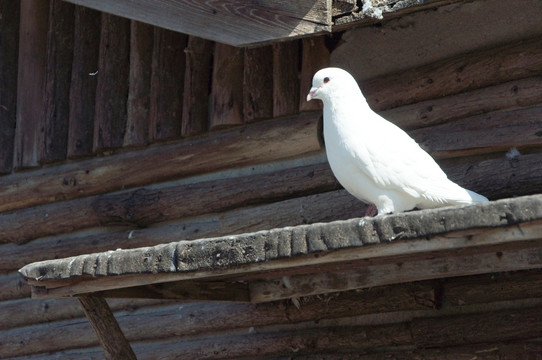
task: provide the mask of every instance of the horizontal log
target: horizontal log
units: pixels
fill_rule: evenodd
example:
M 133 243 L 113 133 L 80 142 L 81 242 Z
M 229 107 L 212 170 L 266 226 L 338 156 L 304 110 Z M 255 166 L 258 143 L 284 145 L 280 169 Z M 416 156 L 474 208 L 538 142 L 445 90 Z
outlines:
M 24 281 L 17 272 L 12 272 L 4 274 L 0 274 L 0 301 L 4 301 L 8 300 L 17 299 L 30 296 L 30 288 Z
M 37 301 L 29 298 L 24 298 L 8 301 L 4 301 L 0 302 L 0 311 L 4 314 L 10 314 L 10 316 L 5 316 L 0 318 L 0 330 L 12 329 L 26 326 L 63 320 L 84 318 L 84 314 L 79 303 L 75 298 L 63 299 L 45 299 Z M 168 300 L 146 299 L 107 299 L 112 310 L 118 312 L 125 312 L 128 314 L 133 314 L 140 309 L 146 309 L 146 311 L 159 305 L 163 306 L 172 303 Z
M 223 169 L 272 161 L 289 157 L 312 153 L 321 149 L 316 136 L 319 113 L 307 113 L 277 120 L 261 122 L 195 139 L 189 139 L 169 144 L 103 157 L 85 160 L 27 172 L 4 176 L 0 185 L 0 212 L 51 202 L 119 190 Z
M 427 151 L 435 158 L 439 159 L 497 152 L 505 152 L 513 148 L 541 147 L 542 143 L 542 106 L 517 110 L 493 112 L 463 119 L 432 127 L 410 131 L 410 135 Z
M 442 124 L 449 121 L 500 110 L 513 109 L 537 105 L 542 103 L 542 77 L 535 77 L 531 78 L 520 79 L 444 97 L 427 100 L 387 110 L 381 112 L 382 116 L 405 130 L 409 130 Z
M 312 193 L 337 189 L 339 185 L 332 175 L 328 165 L 324 163 L 262 174 L 214 180 L 198 183 L 168 185 L 163 187 L 145 188 L 54 203 L 16 211 L 0 215 L 0 226 L 3 230 L 0 236 L 0 242 L 14 242 L 20 244 L 35 238 L 66 233 L 90 227 L 112 225 L 139 227 L 146 227 L 156 223 L 227 210 L 252 204 L 265 203 Z M 286 180 L 289 186 L 283 186 Z
M 535 76 L 540 76 L 542 67 L 542 38 L 517 42 L 504 46 L 476 52 L 468 55 L 464 54 L 435 63 L 373 79 L 362 82 L 362 88 L 372 108 L 376 110 L 383 110 L 422 101 L 446 96 L 510 81 Z

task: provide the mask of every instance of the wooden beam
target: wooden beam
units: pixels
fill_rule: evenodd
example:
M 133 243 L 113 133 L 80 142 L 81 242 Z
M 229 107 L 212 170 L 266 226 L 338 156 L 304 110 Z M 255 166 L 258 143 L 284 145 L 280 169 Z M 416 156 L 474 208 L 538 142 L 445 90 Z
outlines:
M 127 123 L 127 102 L 129 90 L 130 30 L 130 21 L 103 12 L 101 23 L 101 31 L 97 86 L 96 93 L 94 136 L 93 152 L 103 152 L 122 147 Z
M 41 147 L 39 154 L 40 163 L 48 163 L 66 159 L 67 153 L 69 119 L 70 109 L 70 93 L 72 69 L 72 62 L 74 55 L 74 5 L 59 0 L 51 0 L 49 14 L 49 27 L 47 37 L 47 59 L 44 88 L 44 114 L 43 129 L 40 133 L 39 140 Z
M 312 34 L 331 30 L 331 15 L 330 0 L 305 0 L 286 3 L 282 1 L 270 0 L 265 0 L 254 3 L 238 0 L 232 0 L 213 2 L 196 2 L 183 0 L 169 1 L 158 1 L 138 0 L 107 2 L 99 0 L 67 0 L 73 3 L 105 12 L 151 24 L 160 27 L 236 46 L 264 42 L 282 38 Z
M 0 212 L 66 199 L 71 199 L 100 193 L 104 193 L 196 174 L 200 174 L 227 168 L 238 167 L 312 153 L 320 150 L 320 146 L 315 135 L 319 114 L 307 113 L 286 118 L 258 123 L 195 139 L 190 139 L 160 146 L 103 157 L 91 159 L 13 175 L 4 178 L 0 185 Z
M 0 97 L 0 174 L 6 174 L 11 172 L 13 167 L 13 157 L 17 110 L 16 111 L 17 99 L 17 90 L 19 38 L 19 31 L 20 11 L 21 3 L 17 0 L 4 0 L 0 2 L 0 13 L 5 15 L 0 18 L 0 53 Z
M 95 331 L 100 343 L 104 349 L 107 360 L 121 359 L 136 360 L 136 357 L 133 351 L 121 330 L 109 306 L 103 297 L 91 295 L 83 295 L 78 298 L 89 321 Z
M 294 41 L 284 42 L 273 44 L 273 116 L 278 117 L 297 113 L 299 104 L 299 74 L 300 70 L 299 61 L 301 41 L 295 39 Z
M 243 105 L 244 121 L 250 122 L 273 117 L 273 58 L 272 47 L 269 45 L 256 48 L 246 49 L 244 54 L 243 81 Z
M 92 154 L 93 148 L 96 90 L 98 75 L 98 65 L 100 41 L 101 16 L 99 12 L 76 5 L 74 19 L 74 49 L 70 90 L 69 127 L 67 154 L 68 158 L 75 158 L 88 156 Z
M 244 49 L 237 48 L 227 45 L 216 43 L 214 48 L 212 86 L 210 102 L 210 130 L 214 130 L 244 124 L 243 103 L 243 87 Z
M 247 282 L 202 281 L 201 281 L 184 281 L 180 282 L 175 282 L 155 284 L 119 289 L 115 289 L 94 293 L 95 295 L 110 298 L 136 298 L 159 299 L 171 299 L 189 301 L 218 301 L 241 302 L 246 302 L 250 301 L 249 290 L 249 286 Z
M 542 267 L 542 244 L 540 240 L 541 218 L 540 195 L 458 208 L 453 207 L 392 215 L 384 217 L 356 219 L 346 221 L 266 231 L 229 237 L 164 244 L 149 248 L 112 251 L 27 265 L 19 271 L 34 288 L 34 296 L 40 297 L 63 296 L 171 281 L 204 279 L 219 276 L 240 277 L 244 279 L 265 278 L 260 272 L 266 272 L 271 277 L 300 274 L 339 268 L 340 264 L 350 264 L 368 269 L 373 266 L 386 272 L 397 269 L 392 275 L 373 278 L 385 284 L 401 274 L 400 269 L 410 269 L 416 278 L 428 268 L 443 276 L 459 275 Z M 432 268 L 431 258 L 456 259 L 457 267 L 452 260 L 448 267 Z M 472 254 L 478 254 L 481 263 L 471 262 L 478 257 Z M 438 276 L 426 271 L 423 276 Z
M 153 43 L 153 27 L 136 21 L 132 21 L 130 35 L 130 61 L 129 88 L 127 104 L 127 119 L 126 128 L 123 145 L 125 147 L 138 147 L 147 145 L 149 143 L 150 109 L 150 101 Z
M 14 146 L 14 159 L 13 164 L 14 168 L 24 168 L 35 167 L 39 165 L 40 142 L 38 141 L 43 123 L 44 105 L 43 101 L 45 73 L 47 61 L 47 41 L 49 9 L 49 0 L 40 1 L 22 0 L 20 4 L 20 23 L 17 92 L 17 115 Z
M 483 251 L 458 255 L 449 252 L 442 254 L 432 253 L 431 258 L 411 259 L 405 261 L 400 258 L 388 263 L 363 266 L 358 264 L 346 270 L 315 273 L 291 276 L 286 272 L 282 278 L 254 282 L 250 284 L 251 302 L 258 303 L 290 298 L 322 294 L 385 285 L 448 277 L 482 274 L 487 273 L 542 268 L 542 242 L 527 244 L 525 248 L 507 250 L 505 246 L 490 248 Z M 524 261 L 528 258 L 529 262 Z
M 182 123 L 181 135 L 186 137 L 199 134 L 205 132 L 209 126 L 209 100 L 211 89 L 212 69 L 214 46 L 213 42 L 193 36 L 189 36 L 186 52 L 186 68 L 184 80 L 184 93 Z
M 186 56 L 184 52 L 188 39 L 186 35 L 163 29 L 158 28 L 154 28 L 154 45 L 152 59 L 152 69 L 150 103 L 150 122 L 149 137 L 151 142 L 176 138 L 180 137 L 181 133 L 182 119 L 182 113 L 185 67 Z

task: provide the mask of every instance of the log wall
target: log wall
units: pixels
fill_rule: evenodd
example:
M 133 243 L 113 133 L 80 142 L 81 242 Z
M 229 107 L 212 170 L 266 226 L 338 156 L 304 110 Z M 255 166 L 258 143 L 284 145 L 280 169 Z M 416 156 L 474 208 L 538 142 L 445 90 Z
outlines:
M 304 101 L 314 71 L 328 65 L 354 68 L 361 61 L 333 55 L 360 46 L 369 39 L 343 43 L 337 38 L 318 37 L 247 49 L 235 48 L 57 1 L 0 0 L 0 307 L 0 337 L 0 357 L 44 359 L 54 355 L 65 359 L 104 358 L 98 342 L 76 299 L 32 301 L 16 270 L 29 262 L 93 252 L 152 245 L 169 242 L 361 216 L 366 206 L 343 191 L 328 168 L 319 136 L 320 104 Z M 516 358 L 521 354 L 538 354 L 542 349 L 541 272 L 532 271 L 407 284 L 309 298 L 265 304 L 185 303 L 145 300 L 111 299 L 110 303 L 138 358 L 301 358 L 358 358 L 360 353 L 370 358 Z M 542 35 L 463 50 L 440 59 L 359 81 L 372 108 L 410 132 L 438 161 L 453 180 L 493 199 L 542 192 L 542 39 Z M 412 27 L 401 29 L 407 38 Z M 519 153 L 505 155 L 514 147 Z M 391 47 L 388 56 L 398 56 Z

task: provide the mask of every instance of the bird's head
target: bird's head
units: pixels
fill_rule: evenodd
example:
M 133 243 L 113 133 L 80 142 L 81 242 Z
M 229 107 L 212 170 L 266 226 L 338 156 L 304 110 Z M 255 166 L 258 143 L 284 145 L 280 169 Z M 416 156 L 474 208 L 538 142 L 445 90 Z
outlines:
M 330 67 L 322 69 L 315 73 L 312 82 L 312 86 L 308 95 L 307 96 L 307 101 L 314 99 L 319 99 L 325 102 L 325 101 L 329 100 L 334 96 L 340 96 L 343 94 L 347 94 L 353 91 L 355 92 L 359 92 L 359 88 L 354 78 L 346 71 L 339 68 Z

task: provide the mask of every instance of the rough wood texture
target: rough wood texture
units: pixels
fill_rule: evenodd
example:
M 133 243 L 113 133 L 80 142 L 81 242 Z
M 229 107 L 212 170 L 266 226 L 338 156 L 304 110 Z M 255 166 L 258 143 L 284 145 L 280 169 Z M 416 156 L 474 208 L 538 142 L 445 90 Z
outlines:
M 69 126 L 68 144 L 67 153 L 68 159 L 92 155 L 93 148 L 95 107 L 99 52 L 101 20 L 101 13 L 76 5 L 74 17 L 74 48 L 70 89 Z
M 318 114 L 308 113 L 292 117 L 266 122 L 259 122 L 250 126 L 230 130 L 193 140 L 186 140 L 161 146 L 104 157 L 81 161 L 14 175 L 5 178 L 0 185 L 0 211 L 6 211 L 24 207 L 29 207 L 44 203 L 114 191 L 196 174 L 259 163 L 312 153 L 321 149 L 316 136 Z
M 505 152 L 512 148 L 522 149 L 532 147 L 540 147 L 542 143 L 542 106 L 517 110 L 488 113 L 442 124 L 438 126 L 411 131 L 411 136 L 427 151 L 436 159 L 499 152 Z
M 17 69 L 19 45 L 18 43 L 19 35 L 20 1 L 14 0 L 2 0 L 0 3 L 0 87 L 2 90 L 0 93 L 0 174 L 11 173 L 13 166 L 13 159 L 14 141 L 16 120 L 17 90 Z
M 297 113 L 299 104 L 299 75 L 300 71 L 299 66 L 299 57 L 301 42 L 297 40 L 286 42 L 273 44 L 273 116 L 276 117 Z
M 213 76 L 210 104 L 210 129 L 213 130 L 236 125 L 244 124 L 243 111 L 243 78 L 244 56 L 244 50 L 216 42 L 214 51 Z
M 322 105 L 321 101 L 313 101 L 307 102 L 306 98 L 312 85 L 312 78 L 317 71 L 328 66 L 329 66 L 329 51 L 326 46 L 324 36 L 309 38 L 302 40 L 302 56 L 300 82 L 299 105 L 299 111 L 303 111 L 318 110 L 322 109 Z
M 0 227 L 2 231 L 0 242 L 13 242 L 20 244 L 36 238 L 67 233 L 90 227 L 111 225 L 138 227 L 146 227 L 159 222 L 169 221 L 186 217 L 212 213 L 219 213 L 226 210 L 254 204 L 262 204 L 312 193 L 333 190 L 339 187 L 330 170 L 328 165 L 324 163 L 251 176 L 238 177 L 188 184 L 176 184 L 150 189 L 141 188 L 137 190 L 87 197 L 70 201 L 60 202 L 35 207 L 0 215 Z M 284 181 L 288 181 L 288 187 L 284 186 Z
M 130 36 L 130 20 L 103 13 L 102 12 L 100 45 L 96 99 L 93 151 L 98 152 L 104 152 L 122 146 L 127 122 L 127 101 L 129 89 L 129 80 Z
M 362 84 L 362 88 L 369 103 L 374 110 L 382 110 L 426 100 L 450 95 L 514 80 L 536 76 L 540 76 L 542 72 L 542 39 L 537 38 L 530 40 L 476 52 L 468 56 L 462 55 L 410 70 L 366 81 Z
M 67 234 L 48 237 L 21 244 L 5 244 L 0 247 L 0 251 L 4 256 L 4 261 L 0 262 L 0 270 L 8 271 L 18 269 L 31 262 L 78 255 L 84 253 L 100 252 L 120 248 L 132 248 L 157 245 L 163 243 L 209 237 L 215 237 L 227 234 L 231 235 L 289 226 L 349 219 L 364 214 L 366 205 L 342 190 L 307 196 L 256 206 L 251 206 L 223 212 L 219 215 L 212 214 L 183 219 L 165 225 L 134 229 L 113 229 L 107 232 L 92 232 L 87 235 L 75 236 Z M 241 223 L 238 219 L 245 219 Z
M 502 253 L 507 260 L 507 246 L 524 246 L 510 249 L 511 259 L 503 262 L 504 270 L 510 270 L 542 267 L 541 253 L 533 252 L 529 262 L 519 267 L 525 252 L 541 246 L 531 241 L 539 238 L 536 234 L 540 226 L 534 221 L 542 219 L 542 197 L 538 195 L 475 205 L 461 208 L 447 208 L 406 213 L 374 218 L 367 218 L 273 230 L 230 237 L 173 243 L 153 247 L 85 255 L 59 260 L 53 260 L 27 265 L 19 271 L 34 288 L 34 296 L 58 296 L 103 290 L 140 285 L 184 279 L 209 277 L 218 273 L 231 275 L 262 270 L 293 268 L 305 265 L 347 263 L 351 260 L 371 259 L 401 256 L 463 248 L 491 254 L 494 262 L 479 267 L 468 262 L 469 253 L 458 254 L 469 265 L 463 268 L 459 260 L 457 269 L 452 266 L 441 271 L 447 275 L 464 275 L 489 271 L 499 271 Z M 69 281 L 85 275 L 99 277 L 87 282 L 83 281 L 76 283 Z M 420 280 L 432 275 L 424 273 L 402 281 Z M 495 254 L 496 245 L 502 246 L 501 256 Z M 366 246 L 386 242 L 385 246 Z M 383 266 L 400 266 L 393 263 L 387 265 L 384 261 Z
M 150 101 L 151 75 L 153 40 L 153 27 L 149 25 L 134 21 L 132 21 L 130 35 L 130 60 L 129 89 L 127 105 L 127 118 L 126 131 L 124 137 L 124 146 L 135 146 L 133 147 L 148 145 L 149 139 L 150 113 L 149 115 Z
M 106 359 L 110 360 L 121 359 L 130 359 L 137 360 L 133 351 L 121 330 L 109 306 L 103 297 L 91 295 L 86 295 L 78 298 L 90 323 L 95 331 L 101 344 L 105 351 Z
M 163 140 L 180 137 L 181 133 L 181 126 L 185 69 L 185 63 L 186 57 L 184 53 L 188 39 L 186 35 L 163 29 L 154 28 L 154 43 L 152 65 L 150 115 L 150 123 L 149 136 L 151 141 Z
M 178 32 L 192 35 L 236 46 L 244 45 L 321 32 L 330 30 L 331 16 L 330 2 L 326 0 L 307 0 L 292 2 L 269 0 L 260 1 L 256 3 L 248 3 L 242 0 L 193 2 L 189 1 L 158 1 L 138 0 L 107 2 L 96 0 L 68 0 L 71 2 L 109 13 L 147 23 Z
M 500 110 L 508 110 L 533 106 L 542 103 L 542 77 L 525 78 L 479 89 L 468 91 L 454 95 L 418 102 L 414 104 L 398 107 L 380 112 L 383 117 L 393 122 L 403 129 L 408 130 L 437 125 L 454 120 Z
M 198 37 L 190 36 L 188 40 L 187 49 L 185 50 L 186 56 L 186 68 L 184 80 L 184 96 L 181 135 L 186 136 L 197 135 L 207 130 L 209 123 L 209 99 L 211 88 L 212 69 L 214 44 L 210 41 Z
M 25 168 L 38 166 L 41 147 L 39 142 L 40 134 L 43 124 L 44 102 L 43 104 L 45 72 L 47 61 L 47 40 L 49 9 L 49 0 L 40 1 L 22 0 L 20 4 L 20 19 L 19 48 L 17 90 L 17 115 L 14 146 L 14 157 L 13 164 L 14 168 Z
M 53 162 L 65 159 L 67 154 L 68 133 L 70 104 L 69 100 L 73 53 L 74 29 L 74 5 L 58 0 L 51 0 L 49 14 L 49 27 L 47 37 L 47 62 L 45 75 L 43 127 L 39 138 L 41 146 L 39 157 L 40 162 L 45 163 Z
M 244 56 L 243 93 L 243 112 L 245 121 L 250 122 L 273 117 L 273 54 L 271 45 L 256 48 L 246 49 Z

